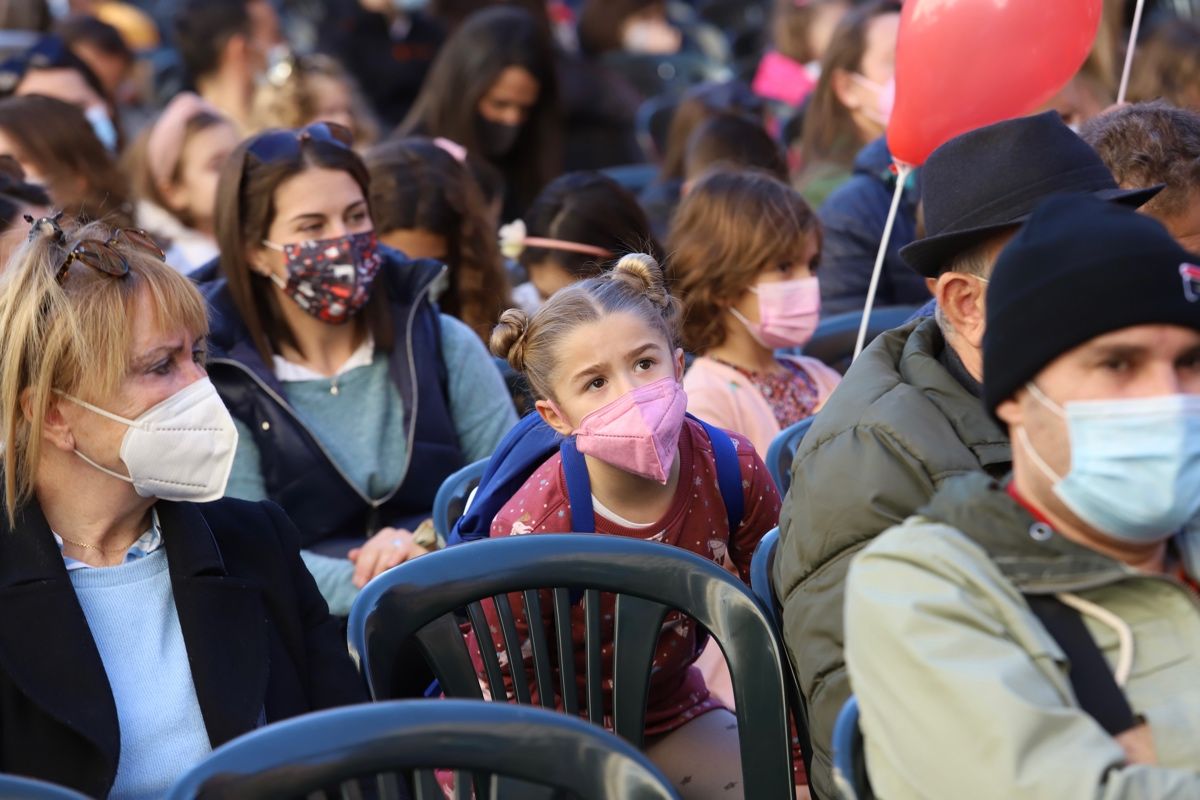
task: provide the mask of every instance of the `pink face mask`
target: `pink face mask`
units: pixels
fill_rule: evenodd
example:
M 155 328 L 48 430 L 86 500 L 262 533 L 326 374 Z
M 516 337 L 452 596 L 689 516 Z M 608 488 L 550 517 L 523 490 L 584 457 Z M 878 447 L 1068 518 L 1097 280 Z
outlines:
M 896 87 L 894 75 L 884 84 L 879 84 L 859 74 L 852 74 L 852 79 L 875 94 L 874 108 L 869 105 L 862 108 L 862 113 L 885 129 L 889 124 L 895 104 Z
M 818 323 L 821 303 L 819 281 L 815 276 L 790 281 L 766 283 L 751 288 L 758 296 L 759 323 L 752 323 L 735 309 L 730 309 L 731 314 L 744 324 L 758 342 L 768 348 L 798 347 L 808 343 L 815 331 Z
M 625 471 L 666 484 L 675 458 L 687 404 L 686 394 L 674 377 L 668 377 L 632 390 L 616 400 L 584 416 L 574 433 L 577 450 Z

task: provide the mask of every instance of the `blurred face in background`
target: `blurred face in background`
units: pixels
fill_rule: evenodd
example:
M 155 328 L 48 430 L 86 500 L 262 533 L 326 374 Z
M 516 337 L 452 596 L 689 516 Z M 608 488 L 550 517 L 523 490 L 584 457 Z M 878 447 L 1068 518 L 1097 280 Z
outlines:
M 682 45 L 682 35 L 679 29 L 672 25 L 668 20 L 666 3 L 653 3 L 627 17 L 621 26 L 621 38 L 623 47 L 627 52 L 666 55 L 678 52 Z
M 896 48 L 900 19 L 898 12 L 879 15 L 871 19 L 866 30 L 865 47 L 858 73 L 841 73 L 836 83 L 836 89 L 839 100 L 849 111 L 865 142 L 874 140 L 884 133 L 894 104 L 894 80 Z
M 348 86 L 335 78 L 325 75 L 314 74 L 308 77 L 308 82 L 315 101 L 313 119 L 305 121 L 305 125 L 317 122 L 334 122 L 347 128 L 354 134 L 357 142 L 360 133 L 354 116 L 352 99 Z
M 165 198 L 174 212 L 184 214 L 186 218 L 196 229 L 208 233 L 212 232 L 216 201 L 217 186 L 221 169 L 239 142 L 238 133 L 232 124 L 222 122 L 210 125 L 189 135 L 180 156 L 175 178 L 169 187 L 165 187 Z
M 83 111 L 96 106 L 106 107 L 106 100 L 98 94 L 81 74 L 74 69 L 62 69 L 40 69 L 30 70 L 21 81 L 15 93 L 19 96 L 35 94 L 55 98 L 76 106 Z

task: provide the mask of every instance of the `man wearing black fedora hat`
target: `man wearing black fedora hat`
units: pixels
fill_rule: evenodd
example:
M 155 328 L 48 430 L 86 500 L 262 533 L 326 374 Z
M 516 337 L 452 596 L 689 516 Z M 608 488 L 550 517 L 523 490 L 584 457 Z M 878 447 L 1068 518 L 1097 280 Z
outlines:
M 820 796 L 834 796 L 830 772 L 830 741 L 835 717 L 850 693 L 843 658 L 843 601 L 845 576 L 851 557 L 884 530 L 904 520 L 925 504 L 949 477 L 981 471 L 998 478 L 1010 469 L 1011 453 L 1007 434 L 980 405 L 985 292 L 989 273 L 1001 249 L 1042 199 L 1059 194 L 1090 194 L 1102 199 L 1138 207 L 1158 190 L 1122 191 L 1094 151 L 1064 124 L 1054 112 L 994 124 L 958 136 L 934 151 L 922 169 L 922 198 L 927 236 L 900 251 L 906 262 L 925 278 L 938 303 L 937 317 L 919 319 L 880 336 L 860 355 L 815 421 L 795 457 L 792 482 L 780 521 L 781 543 L 775 565 L 775 587 L 784 605 L 784 636 L 807 702 L 814 755 L 811 779 Z

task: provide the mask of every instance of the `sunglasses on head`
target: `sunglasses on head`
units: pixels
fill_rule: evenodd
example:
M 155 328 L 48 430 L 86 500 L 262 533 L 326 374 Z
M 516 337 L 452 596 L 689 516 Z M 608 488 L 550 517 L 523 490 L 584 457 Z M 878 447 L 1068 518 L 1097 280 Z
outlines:
M 280 130 L 263 133 L 254 139 L 248 148 L 248 153 L 261 162 L 268 162 L 299 157 L 303 144 L 309 141 L 317 141 L 324 142 L 348 149 L 353 146 L 353 134 L 347 127 L 338 124 L 327 122 L 318 122 L 296 130 Z
M 107 241 L 91 240 L 82 240 L 73 247 L 57 271 L 55 279 L 59 286 L 63 284 L 73 264 L 80 263 L 90 268 L 112 277 L 121 278 L 128 274 L 130 270 L 129 262 L 116 247 L 123 245 L 128 245 L 155 256 L 165 262 L 165 254 L 149 234 L 142 230 L 129 228 L 117 228 Z M 35 227 L 48 221 L 44 219 L 33 223 Z M 51 224 L 58 224 L 51 219 Z

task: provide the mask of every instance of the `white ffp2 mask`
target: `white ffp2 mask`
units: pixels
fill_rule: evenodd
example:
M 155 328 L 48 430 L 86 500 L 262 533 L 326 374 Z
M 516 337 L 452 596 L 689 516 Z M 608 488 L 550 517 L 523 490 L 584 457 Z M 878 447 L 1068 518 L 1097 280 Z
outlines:
M 232 468 L 238 437 L 233 421 L 210 379 L 204 377 L 149 409 L 134 420 L 127 419 L 69 395 L 63 395 L 85 409 L 127 426 L 120 450 L 120 457 L 129 472 L 128 476 L 103 467 L 77 449 L 75 453 L 91 466 L 111 476 L 132 484 L 139 496 L 182 502 L 208 502 L 222 498 Z

